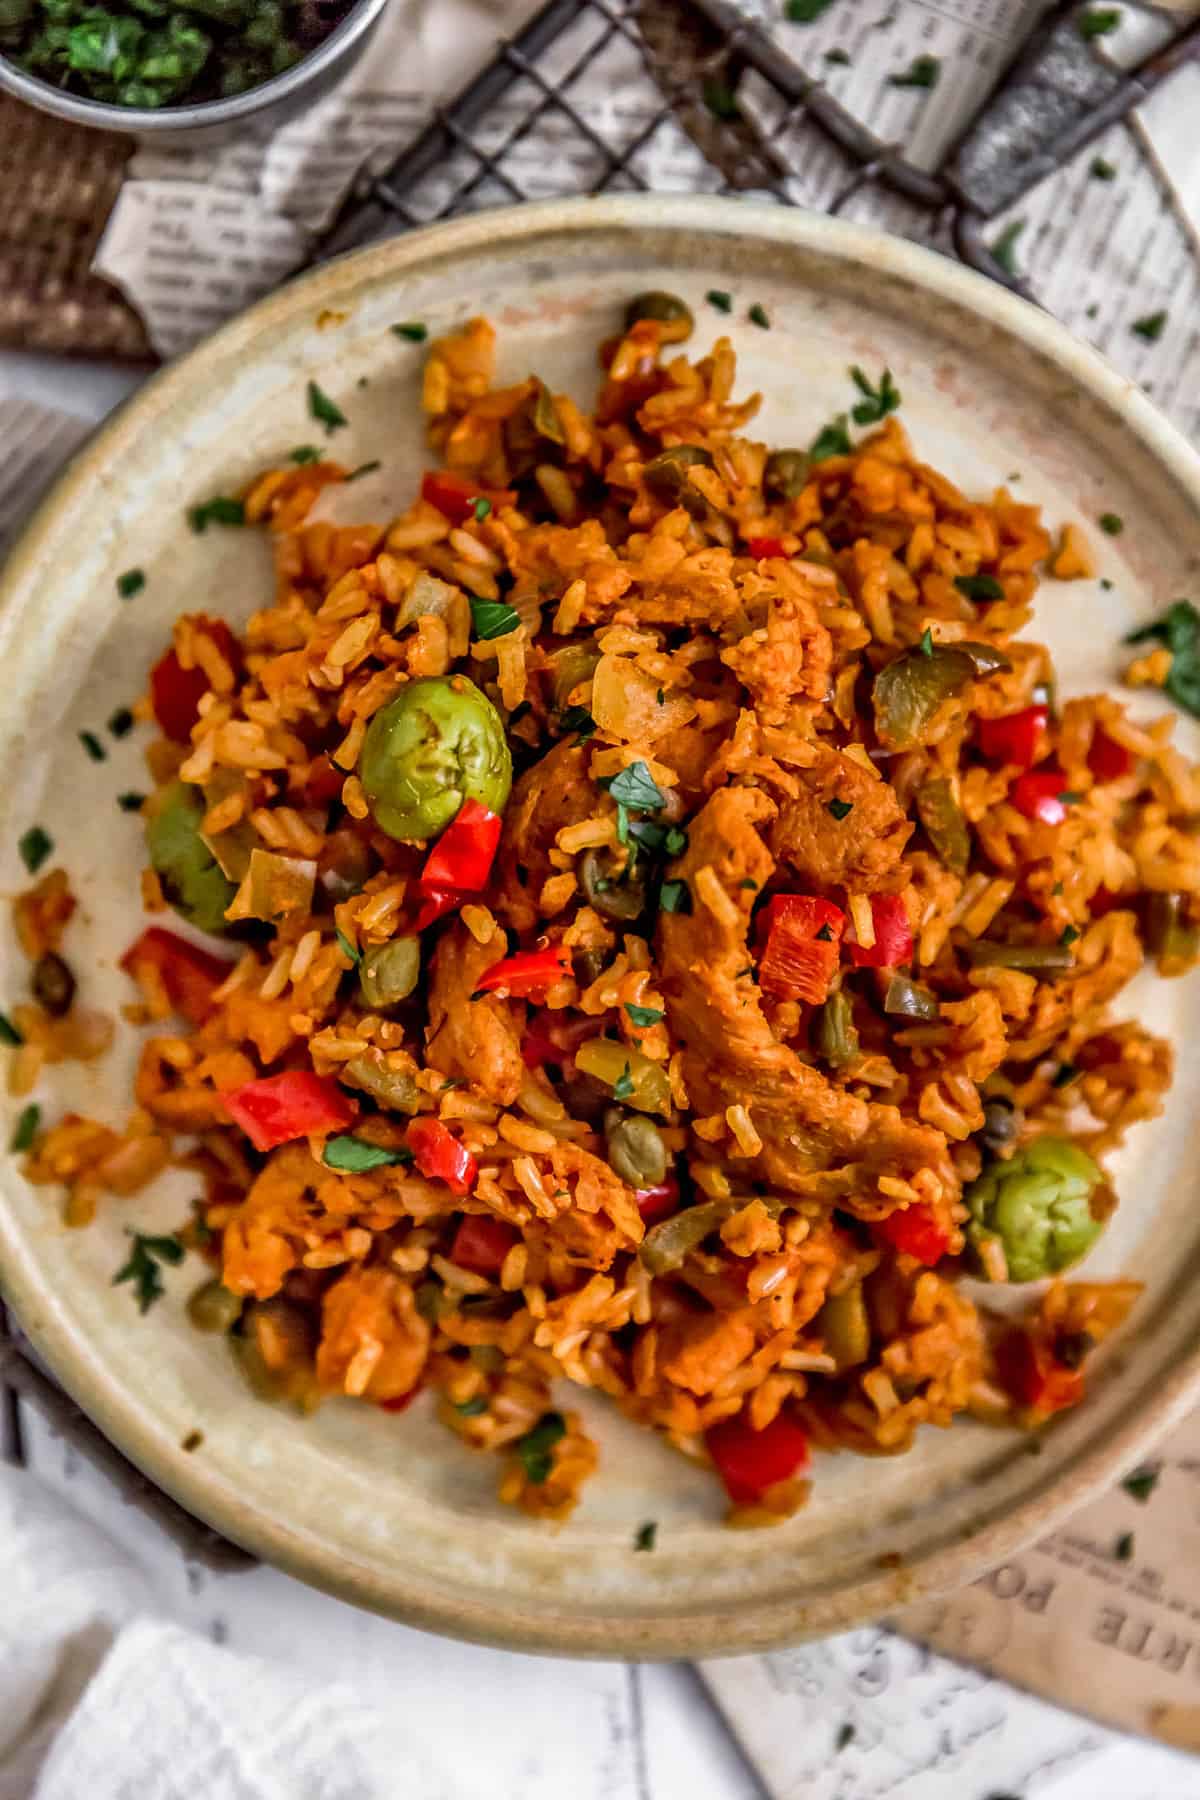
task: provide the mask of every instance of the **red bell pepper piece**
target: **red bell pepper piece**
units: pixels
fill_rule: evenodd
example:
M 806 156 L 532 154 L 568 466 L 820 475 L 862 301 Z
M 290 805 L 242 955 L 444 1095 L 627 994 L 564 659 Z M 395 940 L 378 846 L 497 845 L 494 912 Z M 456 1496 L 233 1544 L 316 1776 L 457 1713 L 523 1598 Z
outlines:
M 476 992 L 491 992 L 503 988 L 510 997 L 527 997 L 544 992 L 550 985 L 572 973 L 571 952 L 563 945 L 518 953 L 502 959 L 484 972 L 477 982 Z
M 1013 784 L 1009 793 L 1009 798 L 1018 811 L 1027 818 L 1049 825 L 1060 825 L 1067 817 L 1067 805 L 1062 799 L 1064 777 L 1060 771 L 1040 771 L 1023 774 Z
M 213 955 L 173 932 L 160 927 L 149 927 L 130 947 L 121 959 L 120 967 L 133 974 L 139 966 L 152 968 L 156 972 L 175 1011 L 194 1026 L 201 1026 L 212 1010 L 214 993 L 233 969 L 233 963 Z
M 333 1079 L 321 1077 L 310 1071 L 298 1070 L 259 1079 L 221 1095 L 232 1120 L 247 1134 L 257 1151 L 267 1151 L 297 1138 L 341 1130 L 352 1124 L 358 1109 Z
M 1117 908 L 1130 907 L 1136 897 L 1132 894 L 1120 894 L 1101 886 L 1095 890 L 1089 903 L 1090 914 L 1094 918 L 1101 918 Z
M 427 1116 L 412 1119 L 406 1130 L 406 1141 L 413 1152 L 417 1167 L 428 1179 L 445 1181 L 455 1192 L 465 1194 L 473 1188 L 478 1174 L 476 1159 L 440 1120 Z
M 874 1231 L 897 1252 L 913 1256 L 924 1265 L 932 1267 L 945 1256 L 950 1235 L 928 1204 L 917 1201 L 874 1223 Z
M 460 907 L 465 897 L 457 891 L 437 890 L 431 889 L 424 894 L 421 905 L 415 918 L 413 927 L 416 932 L 422 932 L 442 917 Z
M 743 1413 L 710 1427 L 706 1434 L 706 1445 L 731 1500 L 738 1505 L 750 1505 L 760 1501 L 771 1487 L 794 1476 L 809 1463 L 809 1447 L 807 1437 L 800 1425 L 782 1412 L 762 1430 L 755 1430 Z
M 199 703 L 210 687 L 209 678 L 199 666 L 184 669 L 173 647 L 152 668 L 150 678 L 152 708 L 158 725 L 166 737 L 176 742 L 186 743 L 199 716 Z M 241 661 L 237 643 L 231 630 L 225 622 L 198 614 L 192 622 L 211 638 L 223 657 L 236 671 L 240 671 Z
M 480 892 L 487 884 L 500 838 L 502 822 L 500 816 L 474 799 L 466 799 L 457 814 L 445 829 L 427 858 L 419 879 L 421 894 L 451 891 L 467 894 Z
M 635 1196 L 640 1214 L 647 1227 L 679 1211 L 680 1189 L 678 1180 L 674 1174 L 668 1174 L 664 1181 L 646 1189 L 636 1190 Z
M 828 901 L 804 894 L 780 894 L 773 897 L 758 916 L 758 939 L 765 944 L 758 971 L 760 984 L 770 992 L 818 1005 L 827 999 L 830 981 L 839 964 L 841 938 L 847 921 L 841 910 Z
M 460 1222 L 450 1253 L 450 1260 L 457 1265 L 485 1277 L 497 1276 L 508 1252 L 518 1240 L 518 1233 L 509 1223 L 495 1216 L 467 1214 Z
M 1134 756 L 1128 749 L 1111 738 L 1100 728 L 1094 734 L 1088 757 L 1088 767 L 1097 781 L 1103 783 L 1118 780 L 1129 774 L 1134 765 Z
M 976 743 L 981 753 L 986 759 L 999 765 L 1013 765 L 1023 769 L 1029 769 L 1034 762 L 1046 728 L 1049 714 L 1046 705 L 1035 704 L 1015 713 L 996 718 L 979 718 L 976 722 Z
M 757 537 L 747 540 L 747 548 L 750 555 L 757 559 L 761 559 L 786 556 L 787 552 L 781 539 L 774 537 Z
M 1017 1403 L 1047 1416 L 1077 1404 L 1084 1398 L 1085 1382 L 1082 1371 L 1069 1368 L 1055 1357 L 1052 1345 L 1042 1336 L 1026 1329 L 1018 1328 L 1006 1334 L 996 1349 L 996 1365 L 1001 1384 Z
M 422 498 L 433 506 L 456 526 L 475 516 L 475 501 L 482 498 L 489 501 L 492 507 L 511 505 L 516 496 L 512 491 L 489 489 L 454 472 L 441 470 L 428 472 L 422 477 L 421 490 Z
M 577 1048 L 590 1037 L 598 1035 L 604 1029 L 604 1019 L 599 1016 L 568 1017 L 563 1013 L 541 1009 L 531 1017 L 522 1041 L 522 1056 L 527 1068 L 536 1069 L 548 1064 L 562 1066 L 571 1061 Z
M 869 949 L 847 937 L 846 948 L 855 967 L 893 967 L 910 961 L 913 953 L 913 938 L 907 910 L 901 895 L 875 895 L 870 900 L 876 941 Z
M 326 753 L 314 758 L 304 783 L 303 796 L 306 804 L 314 806 L 325 806 L 340 797 L 348 771 L 339 769 Z

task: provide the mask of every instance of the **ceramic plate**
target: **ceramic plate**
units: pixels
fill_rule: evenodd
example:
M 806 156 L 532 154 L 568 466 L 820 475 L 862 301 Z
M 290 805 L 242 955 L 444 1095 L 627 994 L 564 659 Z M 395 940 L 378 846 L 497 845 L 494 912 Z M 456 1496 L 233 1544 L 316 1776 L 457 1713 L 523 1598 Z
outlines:
M 776 443 L 805 442 L 852 398 L 846 366 L 891 367 L 904 397 L 902 419 L 925 459 L 980 494 L 1009 477 L 1056 522 L 1118 512 L 1127 524 L 1119 539 L 1091 532 L 1108 579 L 1043 587 L 1035 631 L 1050 642 L 1067 693 L 1114 684 L 1123 633 L 1196 585 L 1200 543 L 1200 463 L 1136 390 L 1044 315 L 949 262 L 898 241 L 798 212 L 709 199 L 613 198 L 490 213 L 377 247 L 297 281 L 152 381 L 80 454 L 28 531 L 6 572 L 0 633 L 5 680 L 0 735 L 0 876 L 9 893 L 24 884 L 15 840 L 35 820 L 50 830 L 82 904 L 67 945 L 86 1002 L 116 1011 L 130 993 L 115 963 L 139 929 L 139 822 L 117 810 L 116 794 L 147 785 L 137 741 L 114 742 L 103 765 L 89 762 L 77 738 L 137 695 L 178 611 L 205 609 L 242 621 L 269 590 L 267 551 L 254 533 L 187 531 L 183 510 L 321 433 L 306 411 L 306 383 L 314 378 L 350 419 L 335 448 L 350 465 L 378 457 L 383 468 L 338 495 L 345 516 L 381 518 L 407 504 L 422 462 L 421 353 L 387 328 L 417 318 L 437 334 L 482 311 L 499 326 L 501 381 L 537 371 L 587 404 L 596 384 L 595 350 L 635 290 L 666 286 L 689 299 L 703 340 L 729 330 L 741 359 L 741 388 L 766 395 L 756 432 Z M 1036 1458 L 1022 1438 L 961 1422 L 898 1459 L 818 1458 L 809 1508 L 774 1531 L 726 1533 L 717 1483 L 604 1407 L 587 1407 L 602 1447 L 601 1469 L 567 1526 L 549 1529 L 497 1505 L 495 1459 L 473 1456 L 435 1422 L 428 1400 L 399 1419 L 354 1403 L 331 1403 L 309 1422 L 251 1399 L 224 1348 L 187 1327 L 183 1304 L 201 1269 L 168 1273 L 169 1297 L 141 1320 L 128 1287 L 112 1287 L 130 1227 L 171 1229 L 192 1192 L 181 1175 L 134 1199 L 107 1201 L 93 1229 L 64 1230 L 55 1193 L 29 1188 L 9 1160 L 0 1205 L 0 1278 L 31 1338 L 65 1385 L 120 1447 L 185 1506 L 265 1558 L 348 1599 L 432 1628 L 521 1647 L 609 1655 L 713 1654 L 762 1648 L 845 1626 L 975 1575 L 1106 1483 L 1200 1394 L 1200 1217 L 1192 1127 L 1200 1097 L 1199 985 L 1143 978 L 1121 998 L 1127 1010 L 1173 1036 L 1180 1065 L 1165 1116 L 1137 1130 L 1113 1167 L 1124 1205 L 1087 1272 L 1136 1275 L 1147 1292 L 1099 1372 L 1089 1404 L 1048 1431 Z M 39 1097 L 49 1118 L 67 1107 L 121 1121 L 138 1040 L 122 1023 L 116 1053 L 101 1067 L 53 1071 Z M 0 998 L 24 992 L 28 969 L 6 940 Z M 118 597 L 116 575 L 136 565 L 148 579 L 135 599 Z M 659 1525 L 655 1554 L 633 1554 L 636 1529 L 651 1518 Z M 736 295 L 729 320 L 704 301 L 710 288 Z M 769 332 L 747 320 L 752 301 L 767 309 Z M 1195 755 L 1196 730 L 1181 720 L 1178 740 Z

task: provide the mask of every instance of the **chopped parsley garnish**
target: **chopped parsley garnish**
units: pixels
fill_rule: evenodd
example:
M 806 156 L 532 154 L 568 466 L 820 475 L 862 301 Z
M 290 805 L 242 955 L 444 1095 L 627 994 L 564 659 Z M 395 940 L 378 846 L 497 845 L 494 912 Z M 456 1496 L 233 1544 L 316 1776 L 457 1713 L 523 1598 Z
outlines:
M 579 705 L 569 707 L 563 714 L 560 723 L 563 731 L 577 734 L 580 738 L 585 739 L 593 735 L 597 727 L 593 717 L 586 707 Z
M 639 759 L 623 769 L 615 776 L 603 782 L 613 800 L 635 811 L 652 811 L 660 809 L 665 804 L 665 796 L 654 781 L 645 762 Z
M 352 1135 L 339 1135 L 327 1139 L 322 1158 L 325 1165 L 336 1170 L 352 1173 L 361 1173 L 385 1166 L 409 1163 L 413 1160 L 413 1152 L 406 1148 L 387 1148 L 373 1144 Z
M 523 1466 L 527 1481 L 533 1485 L 541 1485 L 547 1480 L 553 1469 L 553 1448 L 566 1434 L 566 1422 L 558 1411 L 548 1411 L 542 1415 L 537 1424 L 516 1442 L 515 1448 Z
M 1058 798 L 1063 804 L 1070 805 L 1078 804 L 1083 800 L 1084 796 L 1081 791 L 1069 790 L 1064 790 L 1059 793 Z
M 422 323 L 417 321 L 408 321 L 394 324 L 390 327 L 391 333 L 412 343 L 420 343 L 426 341 L 428 334 L 427 327 Z
M 349 960 L 353 967 L 361 961 L 361 953 L 339 927 L 335 932 L 335 937 L 341 951 Z
M 1009 276 L 1016 276 L 1018 272 L 1016 245 L 1026 226 L 1026 221 L 1022 218 L 1009 223 L 992 244 L 988 248 L 992 258 Z
M 900 88 L 913 88 L 930 90 L 935 87 L 940 76 L 941 60 L 933 55 L 924 54 L 915 58 L 908 70 L 889 77 L 889 85 Z
M 345 478 L 346 483 L 355 481 L 381 468 L 382 464 L 379 459 L 374 459 L 360 465 L 348 474 Z
M 0 1011 L 0 1043 L 8 1047 L 18 1047 L 24 1043 L 23 1035 L 6 1015 Z
M 1077 941 L 1081 934 L 1078 928 L 1069 924 L 1063 928 L 1058 940 L 1060 946 L 1069 947 Z
M 718 310 L 727 314 L 731 312 L 733 307 L 733 297 L 730 292 L 722 290 L 709 290 L 705 296 L 708 303 Z
M 656 691 L 656 704 L 660 707 L 665 704 L 665 690 L 660 686 Z
M 1093 158 L 1089 168 L 1091 178 L 1109 183 L 1116 178 L 1117 172 L 1116 166 L 1103 157 L 1097 155 Z
M 506 602 L 485 600 L 473 595 L 469 597 L 474 633 L 480 640 L 490 640 L 508 635 L 519 627 L 521 622 L 516 610 Z
M 123 738 L 133 729 L 135 722 L 134 716 L 131 710 L 123 707 L 114 711 L 107 722 L 107 729 L 114 738 Z
M 852 1722 L 846 1721 L 839 1727 L 835 1741 L 835 1750 L 839 1752 L 846 1748 L 854 1739 L 856 1735 L 856 1729 Z
M 1077 1066 L 1068 1062 L 1063 1062 L 1058 1068 L 1052 1078 L 1052 1086 L 1056 1089 L 1061 1089 L 1072 1083 L 1077 1079 L 1081 1072 Z
M 661 1022 L 665 1016 L 663 1010 L 638 1005 L 631 1003 L 625 1003 L 624 1009 L 634 1025 L 640 1028 L 648 1028 Z
M 1166 693 L 1187 711 L 1200 718 L 1200 612 L 1187 600 L 1178 600 L 1171 605 L 1160 619 L 1127 636 L 1125 643 L 1133 644 L 1153 639 L 1170 649 L 1172 661 L 1164 685 Z
M 826 921 L 818 930 L 815 935 L 817 941 L 828 942 L 833 941 L 833 932 L 830 924 Z
M 107 759 L 107 753 L 102 743 L 92 731 L 83 730 L 78 733 L 79 739 L 89 758 L 95 762 L 101 762 Z
M 478 1395 L 468 1400 L 455 1404 L 455 1411 L 465 1417 L 473 1417 L 480 1416 L 488 1410 L 488 1401 L 484 1396 Z
M 622 845 L 628 845 L 630 836 L 628 809 L 623 803 L 619 803 L 617 809 L 616 833 L 618 842 Z
M 39 826 L 34 824 L 21 836 L 18 842 L 19 854 L 29 874 L 36 875 L 54 849 L 53 839 Z
M 188 522 L 193 532 L 202 535 L 210 524 L 234 527 L 245 525 L 244 503 L 239 499 L 225 496 L 215 496 L 190 508 L 187 514 Z
M 806 25 L 811 24 L 821 17 L 832 3 L 832 0 L 786 0 L 785 15 L 789 22 Z
M 40 1123 L 40 1107 L 34 1102 L 23 1109 L 18 1118 L 10 1144 L 10 1149 L 13 1154 L 23 1153 L 31 1147 Z
M 1112 591 L 1114 584 L 1110 578 L 1102 577 L 1100 580 L 1100 586 L 1103 591 L 1107 592 Z
M 1121 13 L 1119 8 L 1093 8 L 1082 14 L 1077 22 L 1080 35 L 1088 41 L 1097 37 L 1108 35 L 1117 29 L 1121 20 Z
M 748 310 L 748 317 L 750 321 L 760 328 L 766 330 L 771 329 L 771 321 L 765 309 L 761 304 L 756 302 Z
M 745 878 L 739 882 L 739 889 L 756 892 L 759 884 L 754 880 L 750 878 Z
M 982 572 L 974 575 L 954 577 L 954 586 L 968 598 L 975 602 L 986 603 L 1005 598 L 1003 585 L 993 576 Z
M 492 502 L 484 496 L 478 496 L 469 501 L 476 521 L 483 521 L 492 511 Z
M 323 391 L 316 382 L 310 380 L 307 385 L 308 409 L 311 417 L 324 426 L 327 433 L 331 435 L 334 431 L 347 425 L 349 421 L 340 409 Z
M 1099 307 L 1098 303 L 1090 303 L 1086 310 L 1085 316 L 1089 319 L 1095 319 L 1098 315 L 1099 311 Z
M 614 1098 L 618 1100 L 625 1100 L 630 1098 L 635 1091 L 631 1073 L 631 1064 L 627 1061 L 624 1065 L 622 1072 L 615 1083 L 613 1089 Z
M 143 589 L 146 583 L 145 573 L 139 568 L 134 568 L 124 572 L 117 577 L 116 586 L 119 596 L 124 599 L 130 599 Z
M 691 894 L 686 882 L 682 880 L 663 881 L 660 892 L 660 905 L 662 910 L 669 913 L 687 914 L 691 912 Z
M 852 416 L 856 424 L 863 426 L 881 421 L 889 414 L 898 409 L 901 403 L 901 396 L 894 383 L 890 369 L 885 368 L 881 376 L 878 388 L 873 385 L 859 366 L 853 364 L 850 369 L 851 378 L 864 398 L 852 407 Z
M 934 646 L 931 628 L 927 626 L 924 630 L 918 644 L 919 649 L 922 655 L 932 658 Z
M 853 804 L 835 797 L 827 803 L 827 809 L 834 819 L 840 822 L 850 815 L 853 809 Z
M 128 1231 L 133 1246 L 129 1258 L 113 1278 L 112 1286 L 132 1281 L 140 1313 L 144 1316 L 165 1292 L 161 1274 L 161 1266 L 177 1266 L 184 1260 L 185 1250 L 177 1237 L 170 1235 L 158 1236 Z
M 649 1521 L 640 1526 L 635 1536 L 634 1543 L 634 1552 L 651 1552 L 656 1548 L 657 1522 Z
M 1116 1542 L 1114 1553 L 1116 1561 L 1127 1562 L 1131 1560 L 1134 1554 L 1135 1544 L 1135 1538 L 1133 1532 L 1127 1532 L 1120 1535 Z
M 122 811 L 131 813 L 140 811 L 145 801 L 146 795 L 133 791 L 129 791 L 118 795 L 117 804 Z
M 808 454 L 810 462 L 818 463 L 836 456 L 852 454 L 853 445 L 846 428 L 848 414 L 841 413 L 820 431 L 810 447 Z
M 1139 1503 L 1144 1504 L 1148 1501 L 1160 1478 L 1162 1468 L 1158 1465 L 1146 1465 L 1135 1470 L 1120 1483 L 1122 1489 Z
M 1102 531 L 1111 536 L 1118 536 L 1124 531 L 1124 522 L 1120 515 L 1109 512 L 1100 515 L 1098 522 Z
M 321 460 L 322 452 L 318 447 L 311 445 L 304 445 L 294 448 L 289 454 L 289 460 L 298 465 L 304 465 L 316 462 Z
M 1131 331 L 1149 343 L 1157 342 L 1161 337 L 1168 320 L 1168 314 L 1165 309 L 1132 322 Z
M 839 47 L 835 47 L 824 54 L 824 62 L 834 66 L 847 67 L 851 65 L 851 59 L 848 53 Z

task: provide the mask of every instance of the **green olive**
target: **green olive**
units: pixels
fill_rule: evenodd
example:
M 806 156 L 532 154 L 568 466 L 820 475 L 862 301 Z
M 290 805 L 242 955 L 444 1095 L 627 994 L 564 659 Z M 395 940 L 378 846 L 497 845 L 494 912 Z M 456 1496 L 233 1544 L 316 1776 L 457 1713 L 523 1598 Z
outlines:
M 184 919 L 202 931 L 219 934 L 228 930 L 225 914 L 237 891 L 233 883 L 226 878 L 200 833 L 205 809 L 200 789 L 177 779 L 155 796 L 146 823 L 146 838 L 151 864 L 157 874 L 166 900 Z
M 707 505 L 702 496 L 688 481 L 687 470 L 693 467 L 712 468 L 713 456 L 700 445 L 682 444 L 665 449 L 647 463 L 643 470 L 643 482 L 648 491 L 659 501 L 670 506 L 682 506 L 692 517 L 703 518 Z
M 763 476 L 763 491 L 768 498 L 774 500 L 792 500 L 798 497 L 807 483 L 810 469 L 810 460 L 806 452 L 798 449 L 782 449 L 774 452 L 767 458 Z
M 363 1000 L 373 1010 L 385 1009 L 407 998 L 417 986 L 421 970 L 420 940 L 414 936 L 400 938 L 364 951 L 358 966 L 358 980 Z
M 187 1304 L 188 1317 L 195 1328 L 208 1333 L 228 1333 L 240 1320 L 244 1305 L 243 1298 L 229 1290 L 218 1280 L 214 1279 L 204 1284 L 191 1295 Z
M 666 1174 L 668 1157 L 660 1132 L 650 1120 L 642 1116 L 624 1114 L 617 1108 L 610 1107 L 603 1116 L 609 1163 L 616 1173 L 635 1190 L 653 1187 L 662 1182 Z
M 427 840 L 445 829 L 467 799 L 475 799 L 496 813 L 502 812 L 511 788 L 512 764 L 501 716 L 483 693 L 465 676 L 420 678 L 409 683 L 370 721 L 360 758 L 358 771 L 372 816 L 386 835 L 398 840 Z
M 871 1330 L 861 1282 L 855 1282 L 852 1286 L 826 1300 L 815 1320 L 815 1328 L 822 1337 L 826 1353 L 835 1361 L 839 1372 L 867 1361 L 870 1354 Z
M 661 335 L 663 342 L 681 342 L 690 336 L 694 328 L 694 317 L 687 305 L 680 297 L 667 291 L 655 290 L 638 294 L 629 301 L 625 314 L 625 326 L 627 330 L 639 322 L 650 320 L 667 327 Z
M 972 1215 L 965 1230 L 979 1270 L 990 1277 L 988 1244 L 1000 1245 L 1010 1282 L 1027 1282 L 1053 1275 L 1083 1259 L 1101 1233 L 1112 1202 L 1094 1159 L 1069 1140 L 1049 1135 L 1036 1138 L 1007 1161 L 990 1163 L 963 1194 Z
M 646 888 L 644 879 L 638 872 L 639 865 L 631 862 L 623 867 L 611 853 L 594 848 L 588 850 L 581 859 L 579 867 L 580 884 L 589 903 L 603 916 L 620 921 L 631 921 L 639 917 L 646 905 Z

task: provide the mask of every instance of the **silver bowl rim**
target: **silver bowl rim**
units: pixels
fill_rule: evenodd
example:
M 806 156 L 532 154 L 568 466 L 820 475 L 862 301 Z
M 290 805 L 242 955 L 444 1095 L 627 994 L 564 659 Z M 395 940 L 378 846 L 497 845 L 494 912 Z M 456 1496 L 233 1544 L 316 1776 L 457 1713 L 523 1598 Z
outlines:
M 241 121 L 295 95 L 332 66 L 372 28 L 389 0 L 354 0 L 348 13 L 322 42 L 289 69 L 238 95 L 159 109 L 124 107 L 69 93 L 23 71 L 0 52 L 0 89 L 42 111 L 80 125 L 120 132 L 129 135 L 174 132 Z

